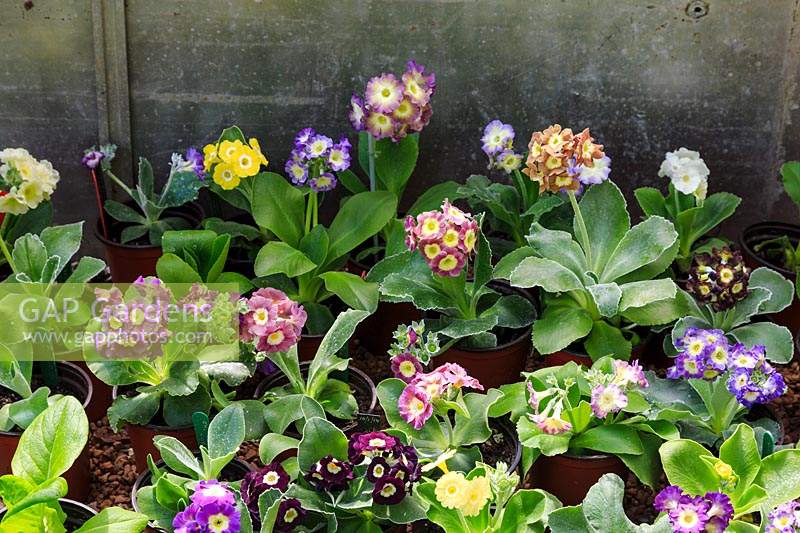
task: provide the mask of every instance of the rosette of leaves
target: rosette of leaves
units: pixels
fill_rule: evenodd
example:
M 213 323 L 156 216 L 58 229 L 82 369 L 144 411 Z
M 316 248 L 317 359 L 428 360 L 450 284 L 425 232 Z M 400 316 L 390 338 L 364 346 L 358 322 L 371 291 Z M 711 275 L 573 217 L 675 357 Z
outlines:
M 174 518 L 190 499 L 193 486 L 197 481 L 218 479 L 224 468 L 233 460 L 246 436 L 244 411 L 241 406 L 233 404 L 223 409 L 213 418 L 208 426 L 206 444 L 200 446 L 199 457 L 178 440 L 173 437 L 161 435 L 155 437 L 153 443 L 160 453 L 165 466 L 160 468 L 155 464 L 151 456 L 148 456 L 148 466 L 152 476 L 150 485 L 138 488 L 136 498 L 140 511 L 159 527 L 171 532 Z M 242 531 L 252 531 L 249 512 L 238 497 L 237 504 L 242 522 Z M 231 483 L 231 488 L 238 490 L 238 483 Z
M 265 418 L 268 427 L 273 433 L 282 434 L 294 423 L 297 430 L 301 430 L 307 419 L 315 416 L 325 418 L 326 413 L 340 420 L 353 419 L 358 407 L 349 383 L 331 376 L 337 372 L 345 372 L 349 365 L 350 360 L 337 355 L 347 344 L 357 325 L 369 315 L 367 311 L 355 310 L 347 310 L 339 315 L 324 337 L 306 373 L 301 370 L 296 344 L 286 352 L 274 352 L 267 355 L 272 362 L 281 370 L 288 380 L 289 384 L 268 390 L 261 400 L 266 401 Z
M 528 288 L 539 287 L 543 291 L 541 316 L 533 323 L 532 338 L 534 347 L 542 354 L 554 353 L 580 341 L 585 352 L 594 360 L 607 355 L 629 360 L 633 346 L 642 341 L 636 328 L 666 325 L 683 315 L 675 283 L 663 275 L 674 259 L 679 245 L 678 236 L 672 223 L 662 217 L 654 216 L 632 227 L 623 195 L 613 182 L 608 181 L 587 190 L 580 202 L 580 210 L 587 223 L 588 243 L 576 240 L 569 232 L 546 229 L 535 222 L 527 238 L 528 246 L 520 248 L 504 257 L 495 268 L 494 277 L 509 280 L 512 286 Z M 577 218 L 574 233 L 579 234 Z
M 702 495 L 708 492 L 721 491 L 729 496 L 734 509 L 733 520 L 729 525 L 728 531 L 747 532 L 755 533 L 759 530 L 748 516 L 752 513 L 762 513 L 761 524 L 765 523 L 767 513 L 776 506 L 800 497 L 800 482 L 797 477 L 800 470 L 800 449 L 782 449 L 764 457 L 760 455 L 755 433 L 750 426 L 741 423 L 719 448 L 718 456 L 693 440 L 679 439 L 665 443 L 659 451 L 669 484 L 680 486 L 683 491 L 693 496 Z
M 0 478 L 0 501 L 6 509 L 0 517 L 0 532 L 64 533 L 66 516 L 60 506 L 59 499 L 66 496 L 68 489 L 67 482 L 62 476 L 71 466 L 81 453 L 88 439 L 89 429 L 88 421 L 80 403 L 74 397 L 66 396 L 55 402 L 37 416 L 22 435 L 12 461 L 12 474 L 5 475 Z M 144 530 L 148 521 L 146 516 L 116 507 L 104 509 L 73 532 L 86 533 L 100 531 L 112 531 L 116 533 L 138 533 Z
M 162 238 L 163 255 L 159 259 L 156 266 L 158 278 L 167 283 L 236 284 L 242 294 L 253 288 L 249 279 L 239 273 L 223 271 L 228 257 L 232 237 L 227 234 L 220 235 L 210 230 L 167 231 Z
M 398 409 L 399 399 L 407 384 L 401 380 L 393 378 L 381 381 L 377 388 L 378 399 L 391 428 L 405 435 L 409 442 L 417 451 L 420 457 L 434 460 L 445 454 L 455 453 L 447 462 L 449 467 L 454 470 L 470 471 L 483 458 L 477 445 L 485 442 L 491 438 L 492 431 L 489 425 L 489 410 L 503 395 L 498 389 L 489 389 L 486 393 L 470 392 L 465 394 L 460 389 L 455 400 L 439 398 L 433 400 L 433 414 L 419 430 L 404 420 Z
M 205 330 L 206 322 L 191 318 L 181 320 L 182 313 L 172 314 L 155 341 L 130 354 L 126 353 L 109 357 L 102 345 L 98 346 L 94 341 L 106 331 L 100 316 L 89 322 L 83 352 L 89 368 L 100 380 L 109 385 L 127 389 L 127 393 L 121 390 L 108 411 L 109 424 L 116 431 L 125 423 L 146 425 L 159 413 L 171 428 L 192 425 L 192 415 L 197 412 L 208 414 L 228 405 L 236 387 L 249 377 L 255 364 L 240 361 L 237 332 L 238 324 L 238 308 L 232 304 L 224 308 L 219 304 L 230 301 L 227 293 L 219 293 L 212 312 L 213 321 L 208 323 L 218 330 L 215 335 L 197 335 L 196 342 L 185 342 L 194 334 Z M 263 414 L 254 401 L 241 402 L 246 405 L 248 435 L 255 439 L 263 433 Z M 132 285 L 123 295 L 121 304 L 134 316 L 138 286 Z M 171 299 L 159 303 L 163 305 L 182 305 L 161 282 L 156 286 Z M 145 349 L 154 354 L 149 357 L 141 356 Z
M 16 427 L 25 429 L 38 414 L 47 408 L 51 390 L 47 387 L 33 388 L 31 384 L 34 353 L 53 386 L 58 382 L 53 362 L 58 357 L 78 349 L 69 333 L 82 331 L 90 316 L 88 307 L 80 305 L 86 283 L 102 271 L 106 265 L 102 260 L 86 256 L 81 258 L 73 269 L 70 261 L 81 245 L 83 222 L 71 224 L 46 228 L 39 235 L 26 234 L 16 240 L 12 255 L 15 265 L 15 274 L 4 281 L 4 295 L 0 301 L 0 319 L 6 326 L 0 332 L 0 386 L 17 394 L 21 400 L 0 407 L 0 430 L 8 431 Z M 52 331 L 63 333 L 60 337 L 45 335 Z M 64 282 L 60 285 L 54 285 L 59 280 Z
M 755 433 L 760 453 L 764 456 L 771 454 L 781 436 L 781 429 L 775 420 L 765 416 L 746 421 L 749 411 L 727 390 L 727 379 L 720 378 L 710 381 L 699 379 L 678 380 L 658 378 L 653 372 L 647 372 L 647 378 L 650 386 L 642 392 L 651 406 L 650 416 L 655 419 L 669 421 L 677 425 L 682 437 L 689 438 L 712 448 L 718 448 L 724 439 L 728 437 L 741 422 L 750 425 Z
M 355 465 L 352 479 L 344 491 L 332 493 L 326 492 L 313 487 L 302 478 L 317 462 L 329 455 L 341 461 L 348 461 L 348 438 L 343 432 L 323 417 L 313 416 L 306 420 L 300 440 L 291 442 L 267 435 L 262 439 L 260 447 L 260 458 L 263 463 L 270 463 L 287 450 L 296 450 L 296 456 L 284 460 L 282 464 L 293 481 L 284 493 L 272 489 L 261 494 L 259 504 L 262 531 L 271 531 L 274 525 L 281 500 L 295 498 L 299 500 L 302 508 L 310 512 L 303 524 L 313 525 L 326 531 L 354 531 L 373 532 L 382 531 L 381 526 L 402 525 L 425 519 L 425 506 L 415 492 L 406 495 L 401 502 L 393 505 L 381 505 L 373 502 L 372 493 L 373 484 L 366 477 L 367 464 Z
M 589 490 L 581 505 L 563 507 L 552 511 L 547 520 L 552 533 L 605 533 L 609 532 L 642 533 L 672 533 L 673 529 L 666 515 L 659 517 L 654 524 L 635 524 L 627 518 L 623 504 L 625 493 L 625 485 L 622 479 L 614 474 L 605 474 Z
M 110 167 L 114 156 L 112 152 L 101 160 L 102 171 L 131 198 L 138 210 L 116 200 L 105 200 L 104 207 L 107 213 L 116 220 L 126 224 L 120 235 L 120 242 L 126 244 L 146 236 L 150 245 L 160 246 L 163 233 L 169 230 L 187 229 L 190 225 L 186 219 L 176 216 L 164 216 L 167 209 L 179 207 L 197 199 L 200 189 L 205 186 L 205 182 L 200 180 L 192 168 L 185 166 L 178 166 L 173 162 L 166 182 L 160 192 L 155 190 L 155 181 L 152 166 L 146 158 L 139 158 L 138 177 L 135 187 L 131 188 L 113 174 Z
M 376 284 L 365 281 L 356 275 L 343 271 L 350 252 L 381 230 L 395 214 L 397 198 L 393 193 L 386 191 L 362 192 L 347 199 L 338 211 L 329 227 L 319 224 L 312 227 L 306 224 L 305 207 L 305 196 L 311 189 L 294 187 L 279 174 L 263 173 L 256 176 L 253 187 L 255 202 L 253 214 L 258 224 L 275 234 L 276 239 L 265 244 L 259 251 L 254 267 L 257 285 L 277 288 L 283 291 L 293 300 L 303 305 L 308 315 L 306 327 L 309 334 L 322 334 L 333 324 L 334 316 L 328 304 L 333 297 L 337 297 L 349 307 L 372 312 L 377 308 L 378 289 Z
M 677 232 L 679 244 L 675 262 L 678 272 L 687 272 L 694 254 L 704 250 L 709 250 L 713 245 L 718 247 L 724 242 L 718 239 L 707 239 L 706 235 L 734 213 L 742 200 L 738 196 L 724 191 L 712 194 L 700 201 L 695 195 L 680 193 L 670 182 L 667 196 L 663 196 L 658 189 L 650 187 L 639 188 L 634 192 L 637 202 L 647 217 L 657 216 L 672 221 Z
M 559 196 L 551 194 L 540 194 L 538 183 L 528 179 L 516 172 L 511 174 L 514 185 L 492 182 L 484 175 L 471 175 L 463 186 L 459 187 L 456 197 L 460 197 L 466 199 L 474 211 L 485 213 L 487 225 L 493 232 L 499 234 L 498 238 L 493 238 L 493 248 L 500 252 L 500 257 L 516 248 L 527 245 L 525 238 L 533 222 L 539 222 L 541 217 L 564 203 Z
M 685 311 L 673 327 L 671 334 L 664 339 L 664 350 L 669 355 L 676 355 L 675 342 L 683 336 L 687 328 L 692 327 L 722 330 L 731 341 L 741 343 L 749 347 L 756 345 L 765 345 L 767 359 L 776 363 L 787 363 L 793 358 L 794 346 L 792 334 L 787 328 L 768 321 L 759 321 L 758 317 L 779 312 L 790 305 L 794 296 L 794 288 L 792 283 L 777 272 L 765 267 L 754 269 L 750 274 L 746 297 L 736 303 L 729 309 L 722 311 L 715 311 L 711 304 L 700 304 L 686 292 L 679 290 L 679 298 Z
M 439 318 L 425 319 L 426 327 L 431 331 L 455 341 L 468 348 L 491 348 L 497 346 L 497 334 L 502 330 L 516 330 L 525 328 L 532 323 L 536 312 L 530 300 L 519 294 L 505 294 L 489 285 L 495 272 L 492 265 L 492 249 L 483 231 L 479 231 L 474 260 L 469 262 L 472 267 L 472 280 L 467 280 L 467 267 L 456 277 L 440 276 L 433 272 L 419 252 L 404 251 L 386 258 L 374 266 L 367 275 L 367 280 L 379 284 L 382 300 L 392 302 L 411 302 L 418 310 L 439 312 Z M 482 220 L 480 216 L 475 218 L 480 228 Z

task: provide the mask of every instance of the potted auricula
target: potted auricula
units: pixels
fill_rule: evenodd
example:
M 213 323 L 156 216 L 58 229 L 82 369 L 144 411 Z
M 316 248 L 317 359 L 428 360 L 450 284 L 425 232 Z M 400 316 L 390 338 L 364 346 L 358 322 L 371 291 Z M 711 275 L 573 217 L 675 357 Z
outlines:
M 407 445 L 403 438 L 384 432 L 355 433 L 349 437 L 324 418 L 313 416 L 305 422 L 301 439 L 295 443 L 289 458 L 285 458 L 286 447 L 281 440 L 266 436 L 261 441 L 260 456 L 266 467 L 247 476 L 241 486 L 242 497 L 254 516 L 254 523 L 261 523 L 261 531 L 289 532 L 294 531 L 405 531 L 404 525 L 425 519 L 425 507 L 416 490 L 421 478 L 420 461 L 414 447 Z
M 50 225 L 52 218 L 52 206 L 50 198 L 60 178 L 59 174 L 48 160 L 36 160 L 25 148 L 7 148 L 0 151 L 0 247 L 3 253 L 0 259 L 4 277 L 9 274 L 13 260 L 10 253 L 17 239 L 26 233 L 37 234 Z
M 487 386 L 494 387 L 517 381 L 530 352 L 529 326 L 535 317 L 535 308 L 526 296 L 507 287 L 490 284 L 493 275 L 492 252 L 488 241 L 480 228 L 482 217 L 473 217 L 445 200 L 440 210 L 425 212 L 405 220 L 407 252 L 388 257 L 377 264 L 367 276 L 368 280 L 379 282 L 382 299 L 394 302 L 410 302 L 430 315 L 425 326 L 447 340 L 448 349 L 436 358 L 437 363 L 453 362 L 462 366 Z
M 193 449 L 197 446 L 193 425 L 193 414 L 200 413 L 211 415 L 228 403 L 223 387 L 235 387 L 251 375 L 252 365 L 240 360 L 238 340 L 239 309 L 234 286 L 231 291 L 209 289 L 199 284 L 175 286 L 185 294 L 176 295 L 171 288 L 157 278 L 141 278 L 126 288 L 96 289 L 97 315 L 88 326 L 84 354 L 90 369 L 99 379 L 115 388 L 115 398 L 108 412 L 110 427 L 116 431 L 125 424 L 133 447 L 138 470 L 145 471 L 148 453 L 159 460 L 160 454 L 153 446 L 154 435 L 168 435 L 177 438 Z
M 499 463 L 494 467 L 479 462 L 474 469 L 465 474 L 455 471 L 447 471 L 435 481 L 427 481 L 419 486 L 418 492 L 421 498 L 428 503 L 427 518 L 449 533 L 494 533 L 519 531 L 544 532 L 548 525 L 549 514 L 560 506 L 560 502 L 550 494 L 538 489 L 518 489 L 520 479 L 518 474 L 509 470 L 504 463 Z
M 674 271 L 679 280 L 684 280 L 690 268 L 693 256 L 700 251 L 707 251 L 714 247 L 722 247 L 726 242 L 713 238 L 709 238 L 708 234 L 733 214 L 742 200 L 738 196 L 725 192 L 720 192 L 708 195 L 708 177 L 710 172 L 699 152 L 683 148 L 667 153 L 658 173 L 659 177 L 666 177 L 670 180 L 667 196 L 663 196 L 658 189 L 650 187 L 639 188 L 635 192 L 636 200 L 647 217 L 658 216 L 672 221 L 678 234 L 678 252 L 675 258 Z
M 138 175 L 135 187 L 130 187 L 113 172 L 112 163 L 116 154 L 116 145 L 110 144 L 87 149 L 82 161 L 91 171 L 98 201 L 99 215 L 95 236 L 104 244 L 113 282 L 131 282 L 141 275 L 155 275 L 155 263 L 161 255 L 161 240 L 163 233 L 169 230 L 190 229 L 199 226 L 203 216 L 202 209 L 192 202 L 197 199 L 200 189 L 206 186 L 202 154 L 192 147 L 183 155 L 173 152 L 170 163 L 170 170 L 166 181 L 160 192 L 156 190 L 153 168 L 147 159 L 139 158 Z M 97 176 L 97 169 L 123 191 L 128 198 L 125 203 L 105 198 L 105 189 Z
M 677 288 L 673 281 L 659 276 L 668 269 L 676 254 L 678 235 L 670 221 L 656 215 L 632 227 L 623 194 L 607 177 L 602 146 L 595 144 L 587 128 L 579 134 L 555 125 L 532 135 L 525 174 L 540 185 L 540 190 L 565 193 L 574 211 L 573 233 L 548 229 L 537 223 L 533 224 L 527 237 L 528 245 L 506 255 L 495 268 L 494 277 L 509 280 L 513 287 L 540 288 L 541 314 L 533 324 L 532 337 L 534 349 L 547 357 L 548 364 L 562 364 L 568 360 L 588 365 L 607 354 L 622 359 L 639 358 L 652 326 L 667 325 L 683 314 L 676 296 Z
M 800 271 L 800 225 L 774 221 L 768 221 L 754 224 L 745 228 L 740 237 L 740 245 L 745 255 L 745 259 L 752 268 L 767 267 L 778 272 L 789 280 L 795 281 Z M 796 206 L 800 207 L 800 162 L 785 162 L 780 171 L 785 192 Z M 775 315 L 776 322 L 787 327 L 794 335 L 800 327 L 800 306 L 797 302 L 797 298 L 793 298 L 790 306 Z
M 468 178 L 465 185 L 458 188 L 458 195 L 466 199 L 474 210 L 484 212 L 490 241 L 493 249 L 500 257 L 513 250 L 527 244 L 526 238 L 532 223 L 537 222 L 545 215 L 565 203 L 562 197 L 547 190 L 540 190 L 538 183 L 528 179 L 521 173 L 520 168 L 527 157 L 514 151 L 515 132 L 511 124 L 505 124 L 498 120 L 493 120 L 485 127 L 481 139 L 483 151 L 489 159 L 487 170 L 503 171 L 512 180 L 510 185 L 491 181 L 488 177 L 481 175 L 473 175 Z M 606 156 L 596 161 L 592 171 L 601 176 L 610 174 L 610 158 Z
M 741 343 L 731 344 L 721 330 L 688 328 L 676 343 L 679 353 L 673 366 L 667 370 L 667 379 L 658 378 L 654 375 L 647 375 L 650 385 L 644 393 L 651 406 L 651 417 L 677 423 L 682 436 L 716 449 L 740 422 L 751 424 L 758 437 L 759 450 L 768 455 L 783 437 L 778 424 L 763 407 L 759 415 L 757 408 L 784 394 L 787 388 L 781 374 L 767 362 L 764 346 L 747 347 Z
M 306 361 L 312 358 L 324 335 L 334 322 L 334 313 L 345 305 L 355 309 L 374 311 L 378 300 L 377 286 L 356 275 L 342 270 L 351 251 L 377 233 L 395 213 L 397 197 L 389 191 L 365 191 L 352 196 L 343 204 L 328 227 L 320 222 L 319 207 L 325 197 L 338 184 L 334 169 L 346 168 L 349 163 L 349 147 L 346 140 L 334 145 L 331 138 L 309 130 L 302 130 L 296 139 L 292 159 L 287 165 L 292 183 L 276 173 L 260 173 L 253 182 L 259 199 L 252 212 L 259 225 L 275 235 L 275 239 L 266 243 L 259 251 L 254 266 L 258 286 L 281 289 L 293 300 L 303 305 L 308 317 L 299 350 L 301 359 Z
M 147 517 L 118 507 L 108 507 L 99 513 L 84 504 L 64 498 L 68 491 L 68 483 L 62 475 L 69 469 L 80 455 L 88 439 L 89 423 L 80 403 L 72 397 L 66 396 L 55 401 L 37 416 L 22 435 L 20 449 L 11 459 L 13 473 L 2 477 L 0 488 L 0 531 L 7 532 L 44 533 L 87 533 L 101 531 L 112 531 L 122 533 L 138 533 L 144 530 L 147 524 Z
M 793 283 L 777 272 L 763 266 L 751 271 L 745 264 L 740 251 L 726 247 L 695 255 L 686 285 L 686 292 L 679 291 L 679 297 L 685 310 L 682 317 L 674 324 L 670 335 L 666 336 L 663 343 L 664 353 L 675 356 L 678 341 L 689 328 L 718 329 L 733 342 L 741 343 L 749 347 L 756 345 L 764 346 L 766 359 L 776 363 L 787 363 L 792 359 L 794 352 L 793 336 L 787 328 L 764 319 L 763 315 L 778 313 L 790 305 L 794 297 Z
M 559 367 L 548 367 L 526 374 L 526 391 L 521 393 L 521 387 L 516 389 L 517 401 L 507 404 L 513 416 L 518 416 L 517 427 L 523 450 L 523 469 L 528 470 L 532 484 L 553 494 L 564 504 L 574 505 L 581 501 L 589 489 L 604 473 L 626 474 L 628 468 L 645 484 L 652 487 L 657 484 L 660 473 L 658 450 L 663 441 L 678 438 L 678 431 L 673 423 L 663 420 L 653 420 L 647 415 L 650 408 L 642 393 L 649 385 L 639 364 L 606 357 L 599 360 L 588 370 L 572 362 Z M 528 411 L 517 414 L 514 407 L 524 402 L 523 395 L 527 397 Z

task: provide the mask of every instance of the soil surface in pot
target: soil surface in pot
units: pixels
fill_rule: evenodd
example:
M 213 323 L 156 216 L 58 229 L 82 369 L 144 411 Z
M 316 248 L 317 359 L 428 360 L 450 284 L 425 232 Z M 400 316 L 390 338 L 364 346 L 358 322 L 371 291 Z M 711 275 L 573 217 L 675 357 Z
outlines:
M 76 390 L 67 383 L 60 382 L 54 387 L 50 387 L 51 395 L 57 394 L 73 396 L 82 403 L 86 400 L 85 392 Z M 14 403 L 22 399 L 18 394 L 8 389 L 0 388 L 0 407 L 9 404 Z M 31 381 L 31 386 L 34 391 L 41 387 L 46 385 L 40 376 L 34 375 Z M 20 428 L 14 428 L 13 431 L 20 431 Z

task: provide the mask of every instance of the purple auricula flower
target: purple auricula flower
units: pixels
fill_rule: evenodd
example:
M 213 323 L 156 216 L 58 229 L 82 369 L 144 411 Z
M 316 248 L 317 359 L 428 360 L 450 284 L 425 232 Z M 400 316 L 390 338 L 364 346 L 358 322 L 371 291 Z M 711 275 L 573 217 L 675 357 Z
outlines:
M 272 462 L 261 469 L 247 473 L 242 481 L 240 491 L 243 501 L 247 506 L 253 515 L 258 515 L 259 511 L 258 504 L 259 498 L 263 493 L 275 488 L 281 492 L 286 492 L 290 482 L 290 478 L 287 472 L 279 462 Z
M 611 413 L 617 413 L 627 406 L 628 402 L 628 398 L 624 390 L 619 386 L 615 384 L 610 384 L 606 385 L 598 385 L 593 388 L 591 392 L 591 408 L 594 415 L 598 418 L 603 419 Z
M 342 137 L 339 143 L 335 144 L 331 147 L 327 157 L 327 163 L 331 170 L 338 172 L 348 169 L 351 163 L 350 150 L 352 146 L 348 139 L 346 137 Z
M 175 533 L 199 533 L 204 531 L 201 526 L 197 521 L 197 514 L 200 508 L 200 505 L 192 503 L 174 517 L 172 524 Z
M 779 505 L 768 514 L 768 521 L 766 531 L 770 533 L 774 532 L 785 533 L 795 533 L 800 527 L 800 502 L 794 500 Z
M 367 433 L 355 433 L 349 438 L 348 455 L 350 461 L 356 464 L 360 464 L 365 457 L 372 457 L 394 449 L 399 443 L 396 438 L 383 432 L 369 432 Z
M 655 498 L 654 506 L 657 511 L 667 513 L 673 531 L 683 533 L 699 533 L 703 532 L 720 533 L 724 532 L 733 517 L 733 507 L 728 495 L 718 492 L 708 492 L 703 496 L 692 496 L 684 492 L 679 486 L 672 485 L 663 489 Z
M 305 475 L 305 479 L 313 486 L 319 490 L 332 492 L 345 490 L 354 476 L 352 465 L 351 463 L 334 458 L 331 454 L 324 457 L 314 464 Z
M 295 136 L 294 143 L 294 150 L 300 152 L 304 152 L 310 139 L 316 135 L 315 129 L 309 127 L 303 129 Z
M 365 98 L 370 108 L 380 113 L 389 114 L 395 111 L 399 106 L 403 98 L 404 87 L 392 73 L 384 73 L 370 79 L 366 87 Z
M 404 499 L 406 491 L 404 481 L 395 477 L 389 476 L 384 476 L 374 483 L 372 494 L 373 502 L 380 505 L 394 505 L 399 503 Z
M 754 405 L 766 403 L 780 396 L 786 392 L 787 388 L 782 376 L 765 360 L 761 360 L 755 368 L 741 367 L 734 369 L 729 378 L 727 385 L 728 391 L 735 395 L 738 402 L 745 407 L 750 408 Z
M 285 170 L 294 185 L 304 185 L 308 179 L 309 171 L 307 164 L 300 160 L 293 158 L 286 162 Z
M 321 134 L 317 134 L 310 138 L 306 144 L 305 151 L 309 159 L 322 158 L 326 158 L 333 145 L 333 140 L 329 137 Z
M 195 487 L 192 496 L 192 502 L 202 506 L 212 503 L 226 504 L 235 505 L 235 497 L 232 491 L 225 485 L 216 480 L 201 480 Z
M 407 383 L 410 383 L 417 375 L 423 371 L 423 367 L 418 358 L 409 352 L 405 352 L 392 357 L 390 361 L 391 365 L 391 369 L 395 377 L 402 380 Z
M 298 499 L 290 498 L 281 501 L 278 511 L 274 527 L 274 532 L 287 533 L 293 531 L 296 526 L 302 521 L 307 512 L 302 508 L 301 503 Z
M 193 147 L 187 149 L 185 156 L 185 160 L 193 165 L 193 169 L 195 173 L 200 181 L 205 181 L 206 175 L 204 168 L 204 158 L 202 152 L 201 152 Z
M 481 138 L 482 145 L 482 149 L 487 156 L 492 157 L 497 155 L 506 150 L 510 150 L 513 146 L 515 135 L 514 129 L 511 125 L 502 123 L 500 120 L 493 120 L 485 126 L 483 134 Z
M 366 115 L 367 115 L 363 99 L 355 93 L 353 93 L 350 102 L 350 110 L 348 114 L 348 118 L 356 131 L 363 131 L 365 128 Z
M 309 185 L 312 191 L 319 193 L 320 192 L 327 192 L 333 190 L 337 184 L 337 178 L 330 172 L 323 172 L 318 176 L 309 180 Z
M 581 165 L 578 178 L 583 185 L 599 184 L 608 179 L 611 171 L 611 160 L 609 156 L 605 156 L 598 159 L 593 159 L 593 166 Z
M 372 458 L 367 469 L 366 476 L 371 483 L 375 483 L 390 474 L 391 468 L 388 464 L 386 459 L 380 456 Z
M 670 485 L 661 490 L 654 499 L 654 508 L 659 512 L 669 512 L 677 508 L 683 496 L 683 491 L 678 485 Z
M 211 503 L 203 506 L 197 511 L 196 520 L 203 528 L 202 531 L 217 533 L 239 533 L 241 528 L 240 517 L 240 513 L 234 505 L 226 503 Z
M 102 160 L 105 156 L 102 151 L 91 149 L 86 151 L 82 159 L 82 164 L 91 169 L 96 169 L 100 164 Z

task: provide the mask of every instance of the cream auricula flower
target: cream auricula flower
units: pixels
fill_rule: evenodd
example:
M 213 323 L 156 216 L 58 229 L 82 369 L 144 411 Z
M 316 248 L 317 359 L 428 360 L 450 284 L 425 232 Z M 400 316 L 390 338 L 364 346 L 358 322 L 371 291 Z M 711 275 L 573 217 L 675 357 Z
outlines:
M 710 173 L 708 168 L 698 152 L 682 147 L 675 151 L 667 153 L 658 173 L 659 177 L 668 177 L 671 181 L 676 190 L 688 195 L 693 193 L 698 199 L 703 200 L 707 191 L 707 179 Z

